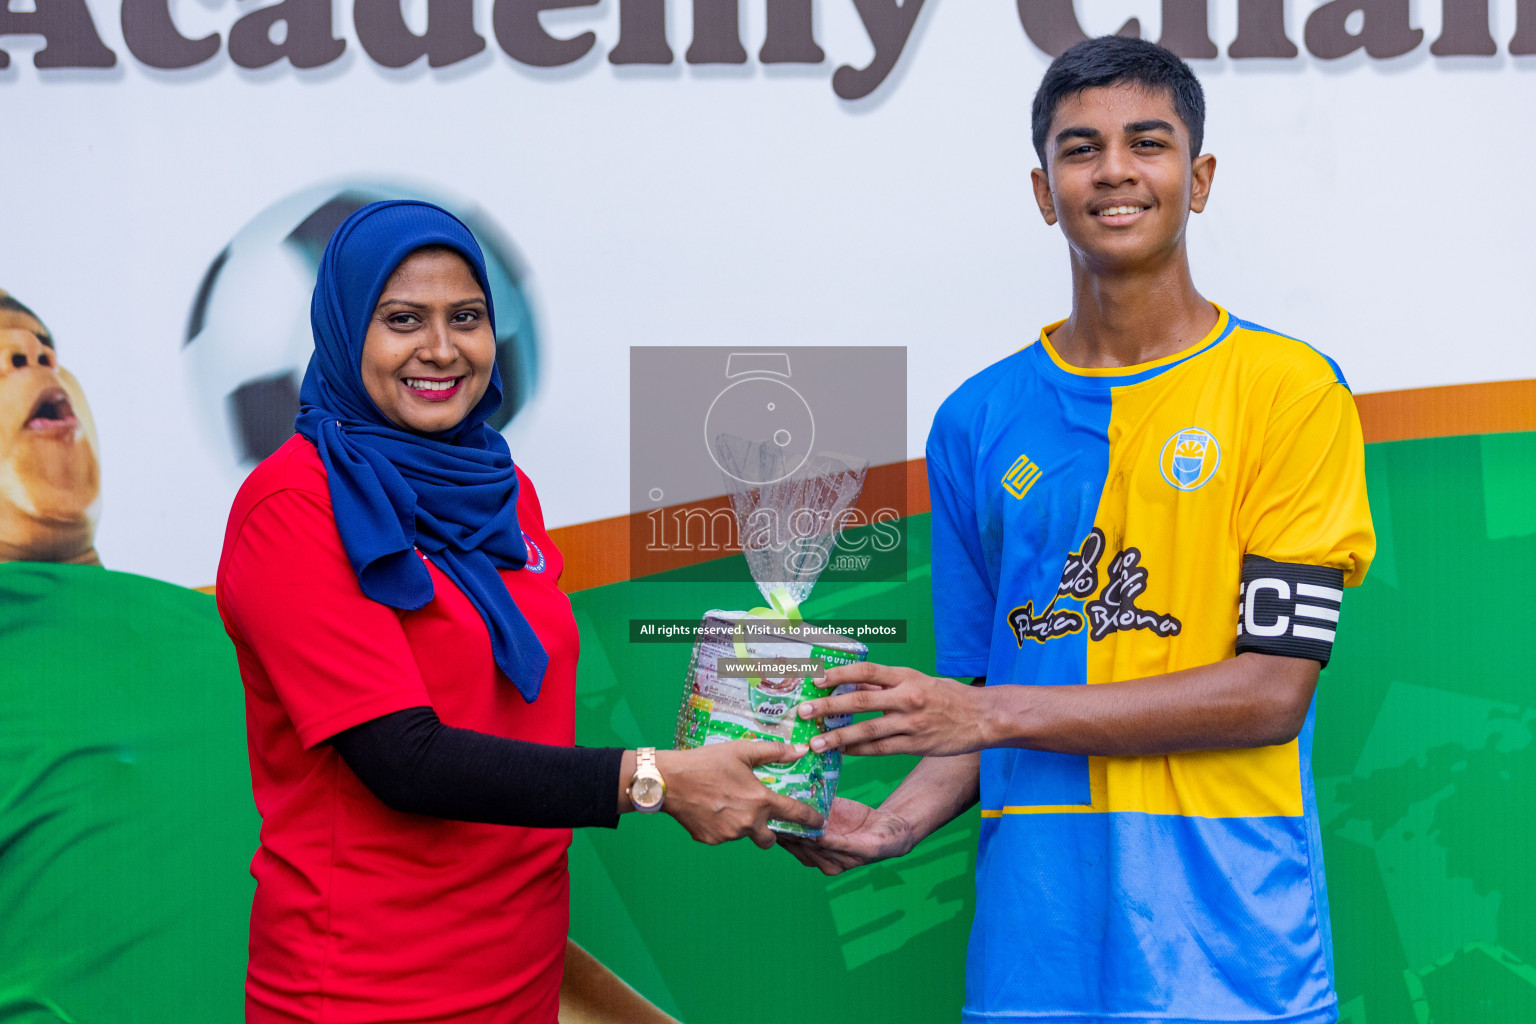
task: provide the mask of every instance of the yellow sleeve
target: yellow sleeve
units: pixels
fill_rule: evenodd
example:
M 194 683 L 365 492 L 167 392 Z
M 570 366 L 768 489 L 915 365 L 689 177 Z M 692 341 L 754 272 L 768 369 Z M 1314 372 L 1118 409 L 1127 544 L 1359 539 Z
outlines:
M 1343 571 L 1345 587 L 1360 585 L 1374 556 L 1376 545 L 1365 481 L 1363 439 L 1354 398 L 1341 382 L 1319 383 L 1277 404 L 1266 429 L 1259 464 L 1238 509 L 1238 529 L 1245 553 L 1278 561 L 1330 567 Z

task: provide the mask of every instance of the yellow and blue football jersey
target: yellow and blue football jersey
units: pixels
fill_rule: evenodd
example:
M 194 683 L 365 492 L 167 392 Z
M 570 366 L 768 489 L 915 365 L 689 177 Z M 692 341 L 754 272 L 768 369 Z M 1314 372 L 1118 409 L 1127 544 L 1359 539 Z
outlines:
M 1307 345 L 1221 312 L 1213 332 L 1184 352 L 1150 363 L 1115 369 L 1071 368 L 1054 353 L 1047 335 L 967 381 L 939 409 L 926 450 L 932 502 L 934 608 L 940 673 L 987 677 L 987 685 L 1096 684 L 1133 679 L 1209 664 L 1249 649 L 1328 661 L 1344 587 L 1360 583 L 1374 554 L 1360 426 L 1352 397 L 1336 364 Z M 1332 1021 L 1337 1013 L 1320 838 L 1310 771 L 1313 712 L 1297 740 L 1279 746 L 1137 757 L 1094 757 L 1015 749 L 983 751 L 976 915 L 968 954 L 965 1020 L 1053 1022 Z

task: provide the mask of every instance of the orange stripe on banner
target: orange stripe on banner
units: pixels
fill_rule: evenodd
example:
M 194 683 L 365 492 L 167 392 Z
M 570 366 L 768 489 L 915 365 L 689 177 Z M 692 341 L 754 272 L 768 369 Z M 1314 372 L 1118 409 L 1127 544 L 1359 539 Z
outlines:
M 915 459 L 906 463 L 907 501 L 908 515 L 921 515 L 931 511 L 928 477 L 925 459 Z
M 1536 380 L 1510 381 L 1437 387 L 1356 395 L 1365 441 L 1369 443 L 1427 438 L 1536 430 Z
M 1361 394 L 1355 396 L 1366 443 L 1506 432 L 1536 431 L 1536 379 Z M 549 534 L 566 558 L 561 587 L 570 593 L 630 580 L 630 536 L 636 518 L 627 515 L 551 529 Z M 905 476 L 905 515 L 919 515 L 931 511 L 925 459 L 915 459 L 905 463 L 871 468 L 862 507 L 873 493 L 889 497 L 889 490 Z M 665 568 L 677 568 L 722 556 L 719 551 L 674 552 Z M 726 499 L 718 498 L 693 504 L 669 507 L 667 513 L 692 509 L 706 512 L 728 508 Z M 212 587 L 196 588 L 211 593 Z
M 632 568 L 630 555 L 631 531 L 644 526 L 642 516 L 626 515 L 551 529 L 548 533 L 566 560 L 560 586 L 569 593 L 630 580 Z M 920 459 L 902 463 L 871 467 L 857 507 L 866 509 L 891 505 L 893 499 L 904 501 L 900 508 L 904 517 L 929 512 L 928 482 L 925 461 Z M 648 562 L 644 573 L 666 571 L 722 557 L 732 552 L 701 548 L 694 550 L 673 550 Z M 668 516 L 691 511 L 707 514 L 730 509 L 728 498 L 718 497 L 698 502 L 677 505 L 658 510 Z M 894 490 L 904 484 L 904 491 L 899 499 Z
M 620 516 L 601 520 L 551 529 L 547 532 L 565 559 L 560 588 L 570 593 L 629 580 L 629 556 L 630 516 Z
M 1447 386 L 1355 395 L 1366 443 L 1451 436 L 1536 430 L 1536 379 L 1504 382 Z M 551 530 L 551 536 L 567 558 L 562 584 L 567 593 L 629 580 L 628 534 L 631 527 L 630 517 L 624 516 Z M 898 465 L 871 468 L 868 488 L 873 490 L 881 474 L 905 471 L 907 516 L 930 512 L 926 463 L 922 458 Z M 691 562 L 679 560 L 676 567 L 720 556 L 715 552 L 698 552 Z M 693 506 L 704 510 L 724 506 L 723 498 Z

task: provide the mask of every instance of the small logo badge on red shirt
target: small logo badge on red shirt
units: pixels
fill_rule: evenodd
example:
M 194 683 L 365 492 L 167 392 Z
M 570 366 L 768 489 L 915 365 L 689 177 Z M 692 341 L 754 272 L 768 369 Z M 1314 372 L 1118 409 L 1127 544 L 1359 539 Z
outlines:
M 528 551 L 528 559 L 524 568 L 531 572 L 540 573 L 544 572 L 546 567 L 546 561 L 542 552 L 527 534 L 523 531 L 523 535 Z

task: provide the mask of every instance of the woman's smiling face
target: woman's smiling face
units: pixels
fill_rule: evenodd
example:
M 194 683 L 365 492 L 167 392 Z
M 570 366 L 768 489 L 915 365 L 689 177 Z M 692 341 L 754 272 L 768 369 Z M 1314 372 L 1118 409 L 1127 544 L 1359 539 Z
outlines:
M 421 434 L 436 434 L 459 425 L 485 394 L 495 365 L 496 342 L 484 293 L 467 262 L 455 252 L 440 247 L 411 252 L 397 267 L 384 286 L 369 322 L 359 368 L 365 389 L 380 412 L 396 426 Z

